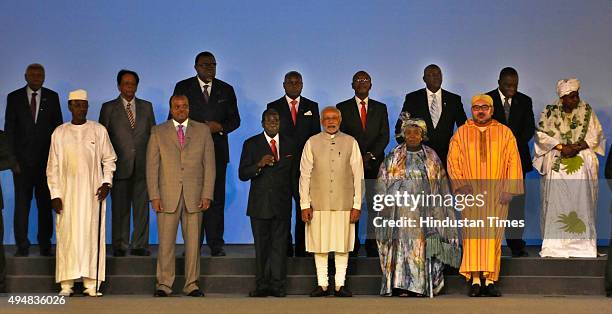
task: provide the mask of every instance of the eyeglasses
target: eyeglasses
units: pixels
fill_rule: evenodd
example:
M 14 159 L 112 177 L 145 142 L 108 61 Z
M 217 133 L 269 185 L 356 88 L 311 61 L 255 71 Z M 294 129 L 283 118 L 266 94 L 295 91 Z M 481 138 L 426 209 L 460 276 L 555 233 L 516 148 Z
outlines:
M 197 64 L 198 67 L 216 67 L 217 63 L 200 63 L 202 64 Z
M 354 82 L 357 83 L 365 83 L 370 82 L 370 79 L 366 78 L 358 78 L 360 79 L 355 79 Z
M 472 106 L 472 110 L 479 111 L 483 111 L 488 110 L 492 107 L 488 105 L 484 105 L 478 106 L 480 105 L 474 105 L 476 106 Z

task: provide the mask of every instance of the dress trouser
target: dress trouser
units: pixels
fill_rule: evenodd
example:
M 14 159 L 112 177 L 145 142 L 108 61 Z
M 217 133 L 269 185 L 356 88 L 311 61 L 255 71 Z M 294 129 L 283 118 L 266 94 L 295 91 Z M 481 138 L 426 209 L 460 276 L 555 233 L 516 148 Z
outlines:
M 14 225 L 14 236 L 18 249 L 25 249 L 29 248 L 30 243 L 28 239 L 28 229 L 29 215 L 32 197 L 35 196 L 38 213 L 38 234 L 37 239 L 41 249 L 50 249 L 53 230 L 53 220 L 50 196 L 46 178 L 46 169 L 42 169 L 25 165 L 21 165 L 21 174 L 13 174 L 15 198 Z
M 362 205 L 360 219 L 355 224 L 355 240 L 353 253 L 357 255 L 361 247 L 361 241 L 359 237 L 359 222 L 364 221 L 367 223 L 366 228 L 365 248 L 368 255 L 374 255 L 378 253 L 378 246 L 376 240 L 375 230 L 372 219 L 376 217 L 376 213 L 373 209 L 373 198 L 375 190 L 374 179 L 366 179 L 365 184 L 366 189 L 365 194 L 365 201 Z M 364 213 L 368 213 L 365 216 Z
M 507 246 L 511 249 L 512 252 L 519 252 L 525 249 L 526 242 L 522 239 L 524 231 L 524 228 L 520 227 L 505 227 L 505 234 Z M 513 197 L 509 205 L 508 212 L 508 220 L 525 220 L 525 204 L 526 202 L 525 195 L 519 195 L 514 197 Z
M 130 224 L 131 212 L 133 217 L 133 229 L 131 245 L 131 249 L 148 249 L 149 243 L 149 211 L 146 181 L 144 175 L 140 176 L 133 175 L 130 178 L 113 180 L 113 185 L 111 194 L 112 206 L 112 242 L 113 250 L 127 250 L 130 245 Z
M 612 230 L 611 228 L 610 240 L 608 250 L 608 256 L 606 265 L 605 276 L 605 288 L 607 293 L 612 293 L 612 258 L 609 256 L 612 255 Z
M 200 243 L 203 244 L 204 236 L 206 237 L 206 241 L 210 249 L 213 253 L 222 249 L 224 245 L 224 241 L 223 237 L 224 231 L 224 218 L 225 196 L 226 174 L 227 163 L 216 158 L 216 173 L 213 198 L 214 198 L 209 209 L 204 212 L 202 222 L 200 233 Z
M 303 256 L 306 254 L 305 243 L 305 224 L 302 220 L 300 203 L 299 195 L 294 198 L 295 208 L 295 224 L 294 228 L 295 250 L 295 256 Z M 292 241 L 291 233 L 289 233 L 288 238 L 288 249 L 291 249 Z
M 0 291 L 4 291 L 6 289 L 5 285 L 6 271 L 6 263 L 4 247 L 3 242 L 4 227 L 3 224 L 3 218 L 2 214 L 3 212 L 0 208 Z
M 269 219 L 262 219 L 250 217 L 251 225 L 254 240 L 256 256 L 256 286 L 258 290 L 264 290 L 273 289 L 277 291 L 285 290 L 287 273 L 287 234 L 289 234 L 290 224 L 290 219 L 279 219 L 275 218 Z
M 158 235 L 159 241 L 157 267 L 157 279 L 156 290 L 162 290 L 171 295 L 175 276 L 175 254 L 176 238 L 179 222 L 180 220 L 185 249 L 185 284 L 182 292 L 188 293 L 199 288 L 200 263 L 199 244 L 199 231 L 202 221 L 202 211 L 190 213 L 186 208 L 182 190 L 180 200 L 176 212 L 170 213 L 163 212 L 157 213 Z

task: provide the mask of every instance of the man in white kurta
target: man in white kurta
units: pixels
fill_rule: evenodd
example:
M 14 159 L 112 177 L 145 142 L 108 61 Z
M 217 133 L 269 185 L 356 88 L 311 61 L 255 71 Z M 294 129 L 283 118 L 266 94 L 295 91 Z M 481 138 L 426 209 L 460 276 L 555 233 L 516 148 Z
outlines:
M 335 296 L 348 297 L 353 295 L 344 285 L 349 252 L 354 249 L 355 223 L 359 218 L 362 199 L 362 181 L 364 176 L 361 155 L 357 141 L 352 137 L 339 131 L 341 116 L 339 110 L 334 107 L 326 107 L 321 114 L 321 121 L 324 131 L 311 137 L 306 143 L 301 157 L 299 189 L 301 199 L 302 219 L 306 224 L 306 251 L 314 253 L 315 264 L 317 271 L 318 286 L 311 293 L 311 297 L 320 297 L 328 294 L 328 252 L 335 252 Z
M 547 105 L 541 115 L 535 138 L 534 167 L 543 175 L 541 187 L 541 196 L 542 210 L 541 225 L 543 240 L 540 256 L 545 257 L 597 257 L 595 221 L 598 189 L 598 174 L 599 162 L 596 154 L 605 155 L 605 140 L 600 122 L 589 104 L 581 101 L 579 95 L 580 81 L 574 78 L 561 80 L 556 84 L 559 97 L 552 105 Z
M 78 90 L 70 93 L 69 100 L 69 108 L 73 116 L 72 120 L 56 128 L 52 135 L 51 144 L 47 168 L 48 185 L 50 190 L 53 208 L 56 212 L 56 282 L 62 283 L 60 295 L 72 295 L 73 280 L 83 278 L 85 293 L 91 296 L 102 295 L 95 290 L 96 285 L 97 250 L 99 246 L 99 264 L 98 275 L 99 281 L 105 281 L 105 198 L 110 187 L 115 166 L 116 156 L 105 128 L 97 122 L 86 120 L 88 106 L 86 90 Z M 101 218 L 100 241 L 98 244 L 98 235 L 100 200 L 102 209 Z

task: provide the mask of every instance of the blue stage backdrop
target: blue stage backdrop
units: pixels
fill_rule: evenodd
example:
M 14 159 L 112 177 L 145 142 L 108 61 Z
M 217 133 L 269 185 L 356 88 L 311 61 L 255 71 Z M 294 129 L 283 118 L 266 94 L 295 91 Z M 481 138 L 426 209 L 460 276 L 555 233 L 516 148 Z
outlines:
M 302 1 L 161 1 L 36 1 L 24 0 L 0 2 L 0 113 L 0 125 L 4 124 L 5 99 L 9 92 L 25 85 L 23 74 L 28 63 L 41 62 L 46 68 L 46 86 L 60 93 L 65 121 L 69 120 L 66 98 L 70 89 L 83 88 L 89 91 L 89 119 L 97 120 L 101 104 L 118 96 L 115 78 L 118 70 L 125 68 L 137 71 L 141 79 L 137 96 L 154 102 L 157 123 L 164 121 L 168 113 L 168 100 L 177 81 L 194 75 L 194 57 L 199 51 L 210 50 L 215 54 L 218 62 L 218 77 L 235 86 L 242 122 L 241 127 L 230 135 L 231 157 L 227 175 L 227 197 L 225 238 L 228 243 L 252 243 L 252 236 L 245 212 L 249 184 L 238 181 L 237 170 L 242 141 L 261 131 L 260 116 L 267 103 L 283 95 L 282 82 L 284 74 L 290 70 L 300 71 L 304 78 L 303 95 L 319 102 L 321 107 L 335 104 L 352 96 L 351 77 L 358 70 L 367 70 L 373 78 L 371 97 L 387 104 L 392 127 L 396 121 L 405 93 L 424 87 L 422 80 L 423 67 L 431 63 L 441 65 L 444 77 L 444 88 L 462 95 L 466 109 L 471 95 L 496 88 L 499 70 L 506 66 L 514 66 L 520 74 L 519 90 L 533 97 L 537 120 L 542 107 L 556 99 L 555 84 L 558 79 L 575 76 L 582 80 L 581 97 L 592 105 L 602 122 L 609 138 L 612 133 L 612 113 L 610 109 L 612 61 L 612 41 L 608 40 L 612 26 L 612 4 L 609 0 L 575 1 L 564 0 L 472 1 L 336 1 L 324 0 Z M 5 243 L 13 244 L 13 186 L 10 172 L 4 171 L 1 176 L 5 200 Z M 539 211 L 530 211 L 528 215 L 529 239 L 538 239 Z M 36 241 L 36 208 L 30 215 L 30 241 Z M 157 243 L 156 218 L 151 215 L 151 242 Z M 600 237 L 608 236 L 609 221 L 600 221 Z

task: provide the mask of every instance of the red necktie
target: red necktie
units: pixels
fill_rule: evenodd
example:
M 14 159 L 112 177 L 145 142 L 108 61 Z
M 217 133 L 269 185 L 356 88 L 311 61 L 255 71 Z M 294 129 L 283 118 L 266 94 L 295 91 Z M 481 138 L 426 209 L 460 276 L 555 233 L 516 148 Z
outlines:
M 295 124 L 296 126 L 297 116 L 297 112 L 296 108 L 297 102 L 296 100 L 293 100 L 290 102 L 291 106 L 291 114 L 294 126 Z
M 35 92 L 33 92 L 31 97 L 30 106 L 32 117 L 35 122 L 36 120 L 36 115 L 37 111 L 36 109 L 37 105 L 36 100 L 37 93 Z
M 181 148 L 183 148 L 185 140 L 183 128 L 183 125 L 178 125 L 178 140 Z
M 278 153 L 276 145 L 276 141 L 273 139 L 271 139 L 270 142 L 270 146 L 275 159 L 275 161 L 277 161 L 279 160 Z
M 367 104 L 363 101 L 361 101 L 360 104 L 361 104 L 361 108 L 360 110 L 362 129 L 365 130 L 366 128 L 366 120 L 367 114 L 365 105 Z

